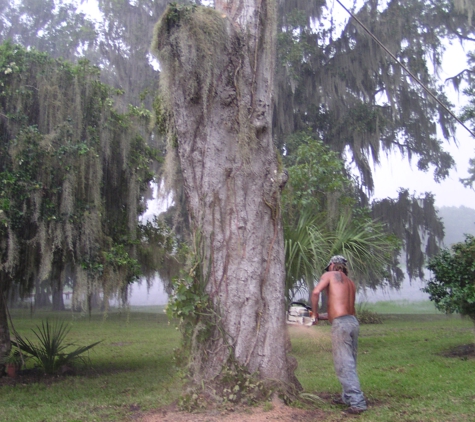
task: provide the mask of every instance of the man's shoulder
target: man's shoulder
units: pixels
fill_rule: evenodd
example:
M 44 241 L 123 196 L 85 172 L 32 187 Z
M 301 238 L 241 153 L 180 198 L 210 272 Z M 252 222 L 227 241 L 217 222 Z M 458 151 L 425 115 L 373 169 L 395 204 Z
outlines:
M 342 272 L 338 271 L 331 271 L 330 270 L 329 275 L 333 281 L 337 281 L 340 282 L 344 280 L 347 278 Z
M 330 278 L 330 282 L 340 282 L 338 283 L 346 282 L 354 285 L 354 282 L 346 275 L 343 272 L 339 271 L 332 271 L 328 272 Z

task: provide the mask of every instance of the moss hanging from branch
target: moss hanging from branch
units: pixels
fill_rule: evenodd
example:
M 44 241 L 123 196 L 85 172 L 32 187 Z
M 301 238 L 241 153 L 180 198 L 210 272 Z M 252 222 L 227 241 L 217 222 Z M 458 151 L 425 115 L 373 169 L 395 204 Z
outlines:
M 141 269 L 136 256 L 138 217 L 145 209 L 143 202 L 144 193 L 153 177 L 150 164 L 158 157 L 146 143 L 150 133 L 148 128 L 150 115 L 133 108 L 126 115 L 114 111 L 114 90 L 99 82 L 99 70 L 83 60 L 77 65 L 49 58 L 43 54 L 6 43 L 0 46 L 0 153 L 0 200 L 3 231 L 9 242 L 2 244 L 1 270 L 4 277 L 17 276 L 24 286 L 33 284 L 34 279 L 48 280 L 57 265 L 70 267 L 74 275 L 74 300 L 77 306 L 84 306 L 91 294 L 102 289 L 106 296 L 119 291 L 136 279 Z
M 163 95 L 167 108 L 170 108 L 173 94 L 169 89 L 173 80 L 186 87 L 186 96 L 189 101 L 202 104 L 204 117 L 206 117 L 209 99 L 213 94 L 213 82 L 221 68 L 216 61 L 221 57 L 226 57 L 223 53 L 226 46 L 227 35 L 226 22 L 218 12 L 211 8 L 192 6 L 182 6 L 172 3 L 168 7 L 155 27 L 152 49 L 160 58 L 160 62 L 167 69 L 162 74 L 161 83 Z

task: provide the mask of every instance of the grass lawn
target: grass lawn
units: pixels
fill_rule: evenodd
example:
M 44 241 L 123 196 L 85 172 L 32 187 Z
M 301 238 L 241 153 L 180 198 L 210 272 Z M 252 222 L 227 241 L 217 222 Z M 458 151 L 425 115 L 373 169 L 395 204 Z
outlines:
M 22 335 L 33 338 L 30 329 L 41 323 L 41 319 L 61 318 L 70 322 L 72 328 L 67 338 L 79 345 L 85 345 L 100 340 L 104 340 L 89 352 L 92 368 L 80 368 L 77 376 L 63 376 L 24 384 L 19 376 L 14 384 L 0 386 L 0 421 L 126 421 L 139 410 L 143 412 L 169 404 L 179 397 L 181 382 L 173 363 L 173 349 L 179 345 L 179 334 L 173 324 L 169 324 L 162 308 L 153 307 L 146 310 L 132 309 L 130 313 L 110 312 L 106 318 L 95 314 L 91 319 L 66 313 L 58 314 L 36 312 L 32 319 L 28 312 L 12 311 L 15 327 Z M 371 407 L 359 420 L 371 421 L 473 421 L 475 405 L 475 360 L 443 356 L 450 348 L 475 342 L 473 323 L 457 316 L 447 316 L 436 313 L 415 312 L 428 305 L 408 303 L 396 305 L 386 302 L 377 304 L 367 304 L 366 309 L 383 313 L 384 323 L 376 325 L 361 325 L 358 368 L 363 390 Z M 297 375 L 306 392 L 316 395 L 337 394 L 340 388 L 334 373 L 331 352 L 330 328 L 327 324 L 307 328 L 291 327 L 292 353 L 299 362 Z M 316 404 L 331 414 L 330 420 L 342 420 L 341 408 L 327 403 Z M 414 312 L 405 312 L 412 307 Z
M 441 314 L 435 307 L 434 303 L 430 301 L 418 301 L 398 300 L 396 301 L 381 301 L 374 303 L 363 303 L 359 305 L 361 308 L 381 314 L 395 314 L 399 315 L 404 314 L 416 315 L 423 314 Z
M 65 376 L 58 379 L 23 385 L 19 376 L 17 385 L 0 387 L 0 421 L 9 421 L 103 421 L 107 420 L 116 421 L 124 420 L 128 414 L 138 409 L 146 410 L 159 407 L 176 399 L 180 392 L 180 383 L 173 365 L 173 349 L 179 345 L 179 332 L 169 323 L 163 311 L 155 313 L 109 313 L 106 319 L 99 315 L 94 315 L 90 321 L 87 316 L 81 317 L 66 313 L 36 313 L 32 320 L 26 311 L 24 316 L 13 310 L 13 320 L 16 328 L 21 335 L 34 339 L 30 329 L 41 323 L 41 318 L 58 318 L 65 319 L 71 323 L 71 330 L 67 338 L 81 346 L 101 340 L 104 341 L 89 351 L 92 368 L 86 370 L 80 369 L 78 376 Z
M 389 314 L 384 317 L 384 323 L 376 325 L 361 325 L 360 332 L 358 362 L 358 371 L 362 388 L 368 400 L 370 407 L 361 419 L 365 421 L 474 421 L 475 407 L 475 359 L 443 356 L 449 351 L 457 346 L 475 342 L 473 323 L 468 319 L 463 319 L 458 316 L 448 316 L 437 314 Z M 330 325 L 313 327 L 306 332 L 301 329 L 295 331 L 292 336 L 293 353 L 297 358 L 299 365 L 297 375 L 305 390 L 316 395 L 330 391 L 336 394 L 340 392 L 339 382 L 334 374 L 331 348 Z

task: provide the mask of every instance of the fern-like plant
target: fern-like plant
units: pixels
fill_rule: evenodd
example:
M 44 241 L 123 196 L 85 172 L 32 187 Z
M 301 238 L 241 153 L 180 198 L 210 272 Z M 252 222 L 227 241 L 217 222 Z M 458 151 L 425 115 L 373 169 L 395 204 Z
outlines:
M 100 341 L 91 344 L 87 346 L 78 347 L 74 350 L 66 352 L 66 349 L 75 345 L 72 343 L 66 343 L 65 339 L 70 330 L 64 322 L 55 321 L 51 324 L 47 319 L 45 323 L 43 320 L 41 326 L 36 325 L 36 329 L 31 329 L 39 342 L 33 342 L 29 339 L 16 335 L 16 341 L 11 342 L 15 345 L 19 347 L 22 352 L 30 356 L 35 360 L 37 365 L 47 374 L 54 374 L 64 365 L 69 365 L 78 359 L 83 359 L 82 354 L 93 347 L 100 343 Z

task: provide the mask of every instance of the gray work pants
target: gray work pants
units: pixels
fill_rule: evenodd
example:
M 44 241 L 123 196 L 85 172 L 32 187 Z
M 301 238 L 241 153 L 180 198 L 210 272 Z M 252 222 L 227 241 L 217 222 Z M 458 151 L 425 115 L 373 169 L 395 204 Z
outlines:
M 334 365 L 337 376 L 342 386 L 342 400 L 347 404 L 352 407 L 360 409 L 366 409 L 367 407 L 360 385 L 356 369 L 357 355 L 357 347 L 359 331 L 359 324 L 355 316 L 349 315 L 335 318 L 332 323 L 332 346 Z

